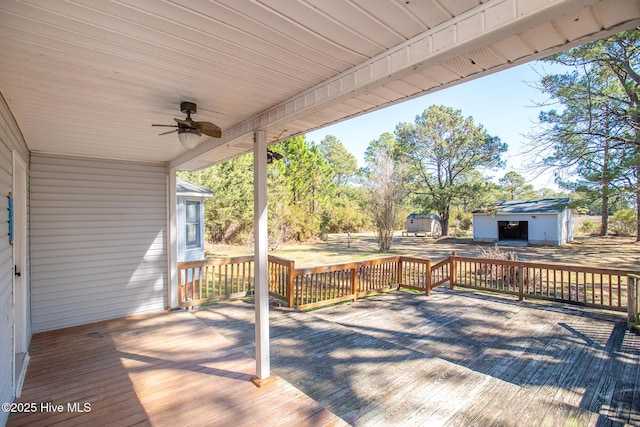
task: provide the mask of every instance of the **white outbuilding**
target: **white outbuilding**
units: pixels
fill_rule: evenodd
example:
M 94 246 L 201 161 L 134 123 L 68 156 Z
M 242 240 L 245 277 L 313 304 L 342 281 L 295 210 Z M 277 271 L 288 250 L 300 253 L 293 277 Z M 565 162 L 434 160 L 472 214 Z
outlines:
M 402 235 L 412 235 L 416 236 L 420 235 L 427 236 L 432 236 L 436 237 L 441 235 L 441 229 L 440 218 L 434 214 L 423 214 L 413 213 L 408 215 L 406 221 L 406 230 Z
M 569 198 L 547 198 L 541 199 L 522 201 L 505 201 L 499 202 L 489 208 L 473 212 L 473 236 L 475 242 L 521 242 L 529 244 L 558 246 L 573 240 L 574 236 L 574 227 L 573 212 L 568 208 Z

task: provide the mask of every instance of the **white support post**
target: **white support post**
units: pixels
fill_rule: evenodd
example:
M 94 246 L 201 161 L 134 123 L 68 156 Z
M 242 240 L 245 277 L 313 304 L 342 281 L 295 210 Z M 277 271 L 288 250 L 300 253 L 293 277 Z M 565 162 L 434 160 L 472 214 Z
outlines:
M 267 214 L 267 139 L 265 130 L 259 130 L 254 133 L 254 223 L 255 245 L 254 275 L 255 285 L 255 330 L 256 352 L 256 376 L 251 380 L 258 386 L 263 385 L 270 377 L 269 325 L 269 301 L 268 278 L 268 247 Z
M 178 297 L 178 283 L 177 254 L 178 250 L 177 246 L 177 217 L 176 172 L 175 168 L 168 169 L 167 188 L 167 229 L 166 238 L 168 265 L 168 271 L 167 308 L 171 309 L 179 306 Z

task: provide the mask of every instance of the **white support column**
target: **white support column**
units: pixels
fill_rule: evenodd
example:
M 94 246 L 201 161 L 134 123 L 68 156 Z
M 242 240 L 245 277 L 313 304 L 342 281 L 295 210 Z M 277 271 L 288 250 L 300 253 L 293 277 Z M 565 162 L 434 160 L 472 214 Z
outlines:
M 255 330 L 256 352 L 256 376 L 251 380 L 258 386 L 263 385 L 270 376 L 269 325 L 268 259 L 267 207 L 267 139 L 265 130 L 259 130 L 254 133 L 254 210 L 255 258 L 254 265 L 255 273 L 254 277 L 255 283 Z
M 167 229 L 166 238 L 168 266 L 167 308 L 174 308 L 178 307 L 178 284 L 177 261 L 177 215 L 176 211 L 177 207 L 176 182 L 176 169 L 171 167 L 168 171 L 167 188 Z

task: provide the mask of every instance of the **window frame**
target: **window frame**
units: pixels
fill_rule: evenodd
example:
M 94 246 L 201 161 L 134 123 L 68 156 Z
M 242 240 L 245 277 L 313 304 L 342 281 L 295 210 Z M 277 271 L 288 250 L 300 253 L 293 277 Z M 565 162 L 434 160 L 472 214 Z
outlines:
M 185 199 L 184 203 L 185 209 L 185 222 L 184 226 L 185 234 L 185 247 L 187 250 L 198 249 L 202 246 L 202 219 L 201 217 L 202 201 Z M 189 221 L 189 205 L 195 205 L 196 216 L 195 221 Z M 190 226 L 195 227 L 195 240 L 190 241 L 189 236 L 190 235 L 189 230 Z

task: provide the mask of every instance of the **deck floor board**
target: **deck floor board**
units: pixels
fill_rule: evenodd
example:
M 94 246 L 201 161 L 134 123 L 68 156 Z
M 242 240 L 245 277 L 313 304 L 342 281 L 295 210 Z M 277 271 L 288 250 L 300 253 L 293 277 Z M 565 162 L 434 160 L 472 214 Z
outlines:
M 352 425 L 612 425 L 621 424 L 640 425 L 640 402 L 635 394 L 639 388 L 640 335 L 627 329 L 625 314 L 547 303 L 519 301 L 514 298 L 467 291 L 436 288 L 430 297 L 402 292 L 393 292 L 306 313 L 276 307 L 270 312 L 272 370 Z M 194 314 L 249 353 L 253 350 L 253 313 L 251 304 L 237 302 L 214 306 Z
M 228 426 L 260 425 L 277 426 L 318 426 L 345 425 L 345 422 L 278 376 L 271 384 L 258 388 L 249 381 L 255 369 L 255 360 L 214 330 L 188 312 L 162 312 L 129 317 L 34 335 L 30 348 L 31 360 L 19 402 L 48 402 L 64 406 L 64 411 L 57 413 L 43 411 L 27 414 L 10 414 L 7 426 L 62 425 L 125 426 L 129 425 L 176 426 L 203 426 L 207 425 Z M 91 410 L 83 413 L 68 410 L 67 403 L 91 404 Z

